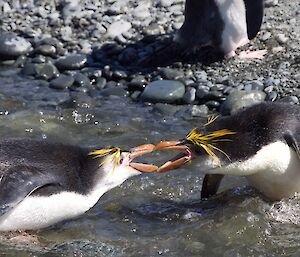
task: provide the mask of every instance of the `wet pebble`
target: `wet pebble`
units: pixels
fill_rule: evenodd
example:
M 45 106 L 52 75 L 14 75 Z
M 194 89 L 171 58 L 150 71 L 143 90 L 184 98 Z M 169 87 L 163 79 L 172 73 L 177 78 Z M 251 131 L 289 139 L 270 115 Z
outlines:
M 223 115 L 232 114 L 236 112 L 240 109 L 244 107 L 247 107 L 264 101 L 266 97 L 266 95 L 264 92 L 256 90 L 252 90 L 254 91 L 235 91 L 231 93 L 223 103 L 220 110 Z
M 30 52 L 32 48 L 31 43 L 24 38 L 14 35 L 16 34 L 9 33 L 5 33 L 7 34 L 0 34 L 0 60 L 2 60 L 17 59 L 19 56 L 24 55 Z
M 87 62 L 87 58 L 85 55 L 77 54 L 72 54 L 67 56 L 59 58 L 56 62 L 55 64 L 58 69 L 63 71 L 64 70 L 75 70 L 83 68 L 86 64 Z
M 159 81 L 154 81 L 147 85 L 145 89 L 141 95 L 141 99 L 144 101 L 154 102 L 169 103 L 173 103 L 179 100 L 181 100 L 185 92 L 185 87 L 181 82 L 173 80 L 157 80 Z
M 183 102 L 189 104 L 195 101 L 196 97 L 196 89 L 192 87 L 188 87 L 186 90 L 186 91 L 183 97 Z
M 116 21 L 111 24 L 107 29 L 107 33 L 106 33 L 108 37 L 114 38 L 129 30 L 131 27 L 131 23 L 126 21 L 120 20 L 121 21 Z
M 35 50 L 35 51 L 38 55 L 39 54 L 46 56 L 55 56 L 56 52 L 56 48 L 52 45 L 42 45 L 38 46 Z
M 190 110 L 190 112 L 191 116 L 196 117 L 206 117 L 208 114 L 209 109 L 207 105 L 193 105 Z
M 35 67 L 35 76 L 42 79 L 49 80 L 53 78 L 58 76 L 59 75 L 59 71 L 57 69 L 53 64 L 49 63 L 44 63 L 46 64 L 36 64 Z
M 176 80 L 183 77 L 184 75 L 185 74 L 181 71 L 169 68 L 161 68 L 159 71 L 159 73 L 163 79 L 170 80 Z
M 101 89 L 101 94 L 104 96 L 115 96 L 124 97 L 129 96 L 129 92 L 122 88 L 118 87 L 109 87 L 111 88 L 106 88 L 102 90 Z
M 65 89 L 69 87 L 71 87 L 74 82 L 74 78 L 70 75 L 66 75 L 62 74 L 57 78 L 55 79 L 50 82 L 50 87 L 56 89 L 61 89 L 59 90 Z

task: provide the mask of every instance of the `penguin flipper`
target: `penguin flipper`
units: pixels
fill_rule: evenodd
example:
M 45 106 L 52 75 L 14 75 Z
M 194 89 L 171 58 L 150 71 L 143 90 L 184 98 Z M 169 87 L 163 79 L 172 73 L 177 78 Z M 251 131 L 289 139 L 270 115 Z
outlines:
M 49 173 L 44 173 L 37 168 L 25 166 L 21 165 L 22 166 L 16 166 L 8 170 L 6 174 L 2 175 L 0 178 L 0 217 L 16 206 L 28 196 L 38 189 L 48 185 L 59 185 L 58 178 L 53 175 Z
M 216 194 L 220 185 L 222 178 L 223 180 L 224 175 L 220 174 L 206 174 L 203 181 L 201 193 L 201 199 L 206 199 Z
M 247 34 L 249 40 L 253 39 L 256 36 L 260 29 L 262 23 L 264 12 L 264 5 L 263 0 L 244 0 L 245 7 L 246 11 Z
M 300 159 L 300 149 L 297 141 L 295 137 L 291 131 L 288 131 L 283 134 L 283 138 L 284 138 L 288 146 L 294 150 L 297 154 Z

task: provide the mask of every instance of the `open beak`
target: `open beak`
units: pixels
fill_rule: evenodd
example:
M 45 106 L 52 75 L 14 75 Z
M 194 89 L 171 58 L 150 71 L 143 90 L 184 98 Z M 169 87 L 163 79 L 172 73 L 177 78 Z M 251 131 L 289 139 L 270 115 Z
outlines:
M 159 167 L 155 165 L 141 163 L 133 162 L 132 160 L 139 156 L 141 156 L 147 154 L 151 152 L 155 149 L 155 145 L 151 144 L 144 144 L 130 149 L 130 153 L 129 157 L 130 159 L 130 163 L 129 165 L 133 168 L 141 172 L 153 172 L 157 171 Z
M 156 145 L 147 144 L 136 147 L 131 149 L 130 158 L 132 160 L 137 157 L 154 151 L 161 150 L 176 150 L 185 151 L 178 155 L 174 158 L 159 167 L 155 165 L 152 165 L 140 163 L 130 162 L 130 166 L 142 172 L 157 172 L 161 173 L 176 169 L 188 162 L 192 159 L 192 153 L 190 149 L 180 141 L 163 141 Z

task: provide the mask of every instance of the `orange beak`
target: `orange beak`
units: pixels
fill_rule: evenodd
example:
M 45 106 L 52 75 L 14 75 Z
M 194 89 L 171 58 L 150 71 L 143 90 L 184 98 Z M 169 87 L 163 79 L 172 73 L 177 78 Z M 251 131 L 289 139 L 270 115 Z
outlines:
M 176 150 L 185 151 L 166 163 L 159 167 L 155 165 L 151 165 L 147 164 L 130 162 L 130 166 L 142 172 L 157 172 L 161 173 L 176 169 L 180 167 L 192 159 L 192 153 L 186 145 L 182 145 L 180 141 L 163 141 L 156 145 L 147 144 L 136 147 L 131 149 L 130 159 L 132 160 L 137 157 L 154 151 L 161 150 Z

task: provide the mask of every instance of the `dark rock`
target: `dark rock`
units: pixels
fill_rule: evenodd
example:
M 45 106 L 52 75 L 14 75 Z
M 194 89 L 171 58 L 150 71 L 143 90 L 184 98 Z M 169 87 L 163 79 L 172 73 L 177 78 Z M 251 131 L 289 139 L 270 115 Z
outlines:
M 59 71 L 57 69 L 54 65 L 50 63 L 45 63 L 47 64 L 36 64 L 35 67 L 35 76 L 42 79 L 49 80 L 53 78 L 58 76 L 59 75 Z
M 185 87 L 181 82 L 172 80 L 160 80 L 158 81 L 154 81 L 147 85 L 145 89 L 141 95 L 141 99 L 144 101 L 154 102 L 169 103 L 173 103 L 179 100 L 181 100 L 185 92 Z
M 71 87 L 74 82 L 74 78 L 72 76 L 68 75 L 61 74 L 58 78 L 55 79 L 50 82 L 50 87 L 56 89 L 65 89 L 69 87 Z
M 87 57 L 84 55 L 76 54 L 72 54 L 58 59 L 55 64 L 58 69 L 62 71 L 67 70 L 75 70 L 83 68 L 86 65 L 87 61 Z
M 6 60 L 17 59 L 20 55 L 25 55 L 31 51 L 32 47 L 30 42 L 23 38 L 11 33 L 8 33 L 4 34 L 0 34 L 0 61 Z
M 250 92 L 242 91 L 235 91 L 230 94 L 227 98 L 222 105 L 220 110 L 222 114 L 226 115 L 228 114 L 232 114 L 236 112 L 240 109 L 244 107 L 247 107 L 261 102 L 265 100 L 266 96 L 267 95 L 263 92 L 254 90 L 256 91 L 248 91 Z
M 101 89 L 101 94 L 104 96 L 115 96 L 124 97 L 129 96 L 129 92 L 123 89 L 124 88 L 117 87 L 113 87 L 111 88 L 106 88 L 102 90 Z

